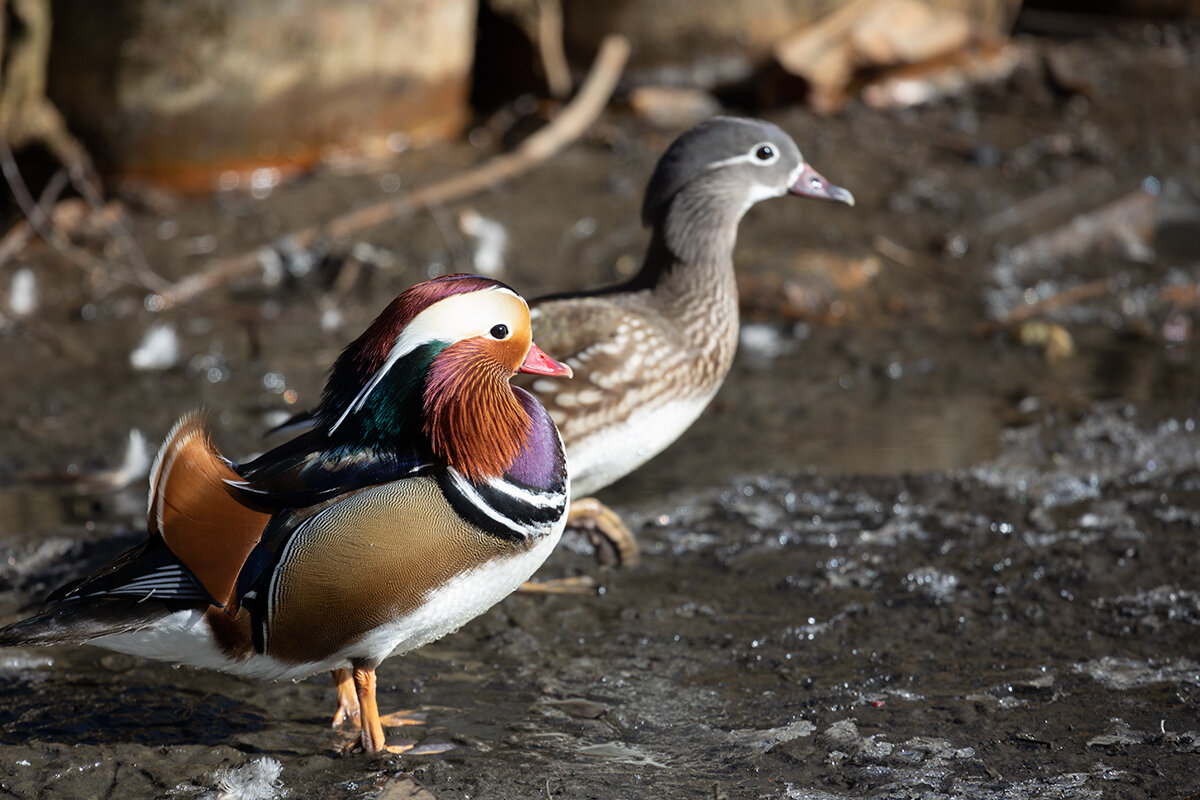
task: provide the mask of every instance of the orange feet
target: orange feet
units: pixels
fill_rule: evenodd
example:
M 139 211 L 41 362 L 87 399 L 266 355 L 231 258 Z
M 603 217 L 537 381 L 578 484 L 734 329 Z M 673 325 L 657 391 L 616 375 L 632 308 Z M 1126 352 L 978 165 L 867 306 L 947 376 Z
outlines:
M 332 727 L 337 728 L 347 721 L 350 721 L 357 725 L 360 721 L 360 708 L 354 683 L 353 674 L 350 669 L 339 668 L 332 670 L 331 674 L 337 690 L 338 707 L 332 722 Z
M 422 725 L 425 721 L 425 714 L 414 709 L 409 709 L 380 716 L 380 722 L 385 727 L 399 727 L 413 725 Z
M 568 513 L 567 526 L 584 532 L 595 550 L 597 560 L 601 565 L 634 566 L 639 562 L 639 547 L 632 533 L 617 514 L 595 498 L 588 497 L 572 501 Z M 518 588 L 519 592 L 531 594 L 591 594 L 595 592 L 595 581 L 589 575 L 541 581 L 526 581 Z
M 639 548 L 633 534 L 616 513 L 595 498 L 588 497 L 575 500 L 571 503 L 568 513 L 567 526 L 584 532 L 596 550 L 597 559 L 600 563 L 621 566 L 635 566 L 639 560 Z
M 352 669 L 336 669 L 331 672 L 338 690 L 339 708 L 334 720 L 335 728 L 347 719 L 355 719 L 360 727 L 360 735 L 346 745 L 342 752 L 388 753 L 395 754 L 408 753 L 414 755 L 440 753 L 453 749 L 453 745 L 442 743 L 419 744 L 408 739 L 388 745 L 385 741 L 384 727 L 396 727 L 424 724 L 424 714 L 415 710 L 405 710 L 382 716 L 378 712 L 376 696 L 377 679 L 374 667 L 357 665 Z

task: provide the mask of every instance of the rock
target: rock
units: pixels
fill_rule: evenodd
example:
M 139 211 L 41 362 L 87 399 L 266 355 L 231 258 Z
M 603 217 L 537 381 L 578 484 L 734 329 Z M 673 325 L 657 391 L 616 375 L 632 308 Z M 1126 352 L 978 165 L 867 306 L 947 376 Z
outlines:
M 91 149 L 101 167 L 110 174 L 190 190 L 209 190 L 219 181 L 246 186 L 257 170 L 273 169 L 282 175 L 312 167 L 328 148 L 387 151 L 387 137 L 398 132 L 417 142 L 457 133 L 465 122 L 474 40 L 475 3 L 470 0 L 381 0 L 341 5 L 305 0 L 279 5 L 197 0 L 167 4 L 138 0 L 98 4 L 82 0 L 70 0 L 54 5 L 54 36 L 50 58 L 50 96 Z

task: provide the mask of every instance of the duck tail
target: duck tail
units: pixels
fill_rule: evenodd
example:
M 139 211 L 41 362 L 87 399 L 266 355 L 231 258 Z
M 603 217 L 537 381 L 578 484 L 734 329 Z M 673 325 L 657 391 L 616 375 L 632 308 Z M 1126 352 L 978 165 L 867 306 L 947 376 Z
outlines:
M 139 603 L 128 598 L 106 598 L 97 603 L 94 598 L 86 604 L 73 600 L 60 603 L 34 616 L 0 628 L 0 647 L 17 646 L 41 646 L 84 643 L 103 636 L 133 632 L 150 625 L 171 611 L 158 603 Z

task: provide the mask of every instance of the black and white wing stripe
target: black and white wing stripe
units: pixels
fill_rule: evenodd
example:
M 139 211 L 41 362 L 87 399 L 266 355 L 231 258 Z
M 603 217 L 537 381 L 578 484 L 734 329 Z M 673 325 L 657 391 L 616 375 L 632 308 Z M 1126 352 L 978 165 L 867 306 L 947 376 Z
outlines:
M 508 541 L 523 542 L 551 534 L 562 521 L 567 503 L 566 486 L 547 489 L 530 487 L 503 476 L 481 483 L 472 482 L 451 467 L 438 478 L 440 488 L 455 512 L 467 521 L 486 532 Z
M 182 564 L 165 564 L 151 571 L 136 576 L 127 582 L 118 585 L 78 592 L 78 596 L 130 596 L 148 599 L 209 601 L 209 595 L 205 592 Z
M 130 597 L 139 600 L 153 600 L 201 606 L 216 602 L 182 563 L 171 552 L 160 535 L 155 534 L 138 546 L 128 551 L 108 565 L 81 581 L 61 587 L 47 598 L 47 602 L 86 597 Z

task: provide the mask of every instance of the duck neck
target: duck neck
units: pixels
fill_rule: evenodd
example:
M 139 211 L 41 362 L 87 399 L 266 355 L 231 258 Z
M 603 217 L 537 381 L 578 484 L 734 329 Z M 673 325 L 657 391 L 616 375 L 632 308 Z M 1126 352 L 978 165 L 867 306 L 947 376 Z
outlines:
M 327 383 L 316 415 L 327 436 L 335 437 L 335 441 L 348 448 L 381 451 L 401 449 L 418 440 L 421 411 L 421 376 L 426 372 L 434 354 L 433 348 L 423 347 L 405 357 L 387 370 L 378 383 L 364 398 L 360 389 L 374 379 L 373 374 L 358 366 L 345 353 L 339 358 Z
M 425 432 L 434 453 L 471 481 L 479 482 L 500 476 L 512 465 L 525 446 L 532 427 L 532 421 L 526 408 L 520 403 L 508 381 L 508 377 L 469 348 L 452 348 L 443 352 L 434 362 L 424 392 Z
M 682 264 L 698 266 L 713 265 L 727 266 L 731 264 L 739 224 L 748 207 L 732 201 L 741 191 L 736 185 L 723 185 L 730 182 L 719 172 L 693 182 L 679 191 L 668 205 L 664 213 L 656 222 L 655 229 L 674 260 Z
M 676 323 L 702 351 L 728 367 L 736 345 L 738 326 L 738 294 L 732 259 L 738 227 L 745 210 L 730 203 L 710 180 L 709 185 L 689 186 L 679 193 L 656 222 L 642 270 L 626 288 L 648 290 L 651 302 Z
M 641 270 L 631 283 L 638 288 L 660 289 L 677 282 L 696 287 L 703 284 L 705 289 L 726 288 L 732 285 L 732 257 L 740 222 L 749 206 L 733 201 L 742 191 L 719 171 L 688 184 L 675 195 L 654 221 L 652 239 Z

